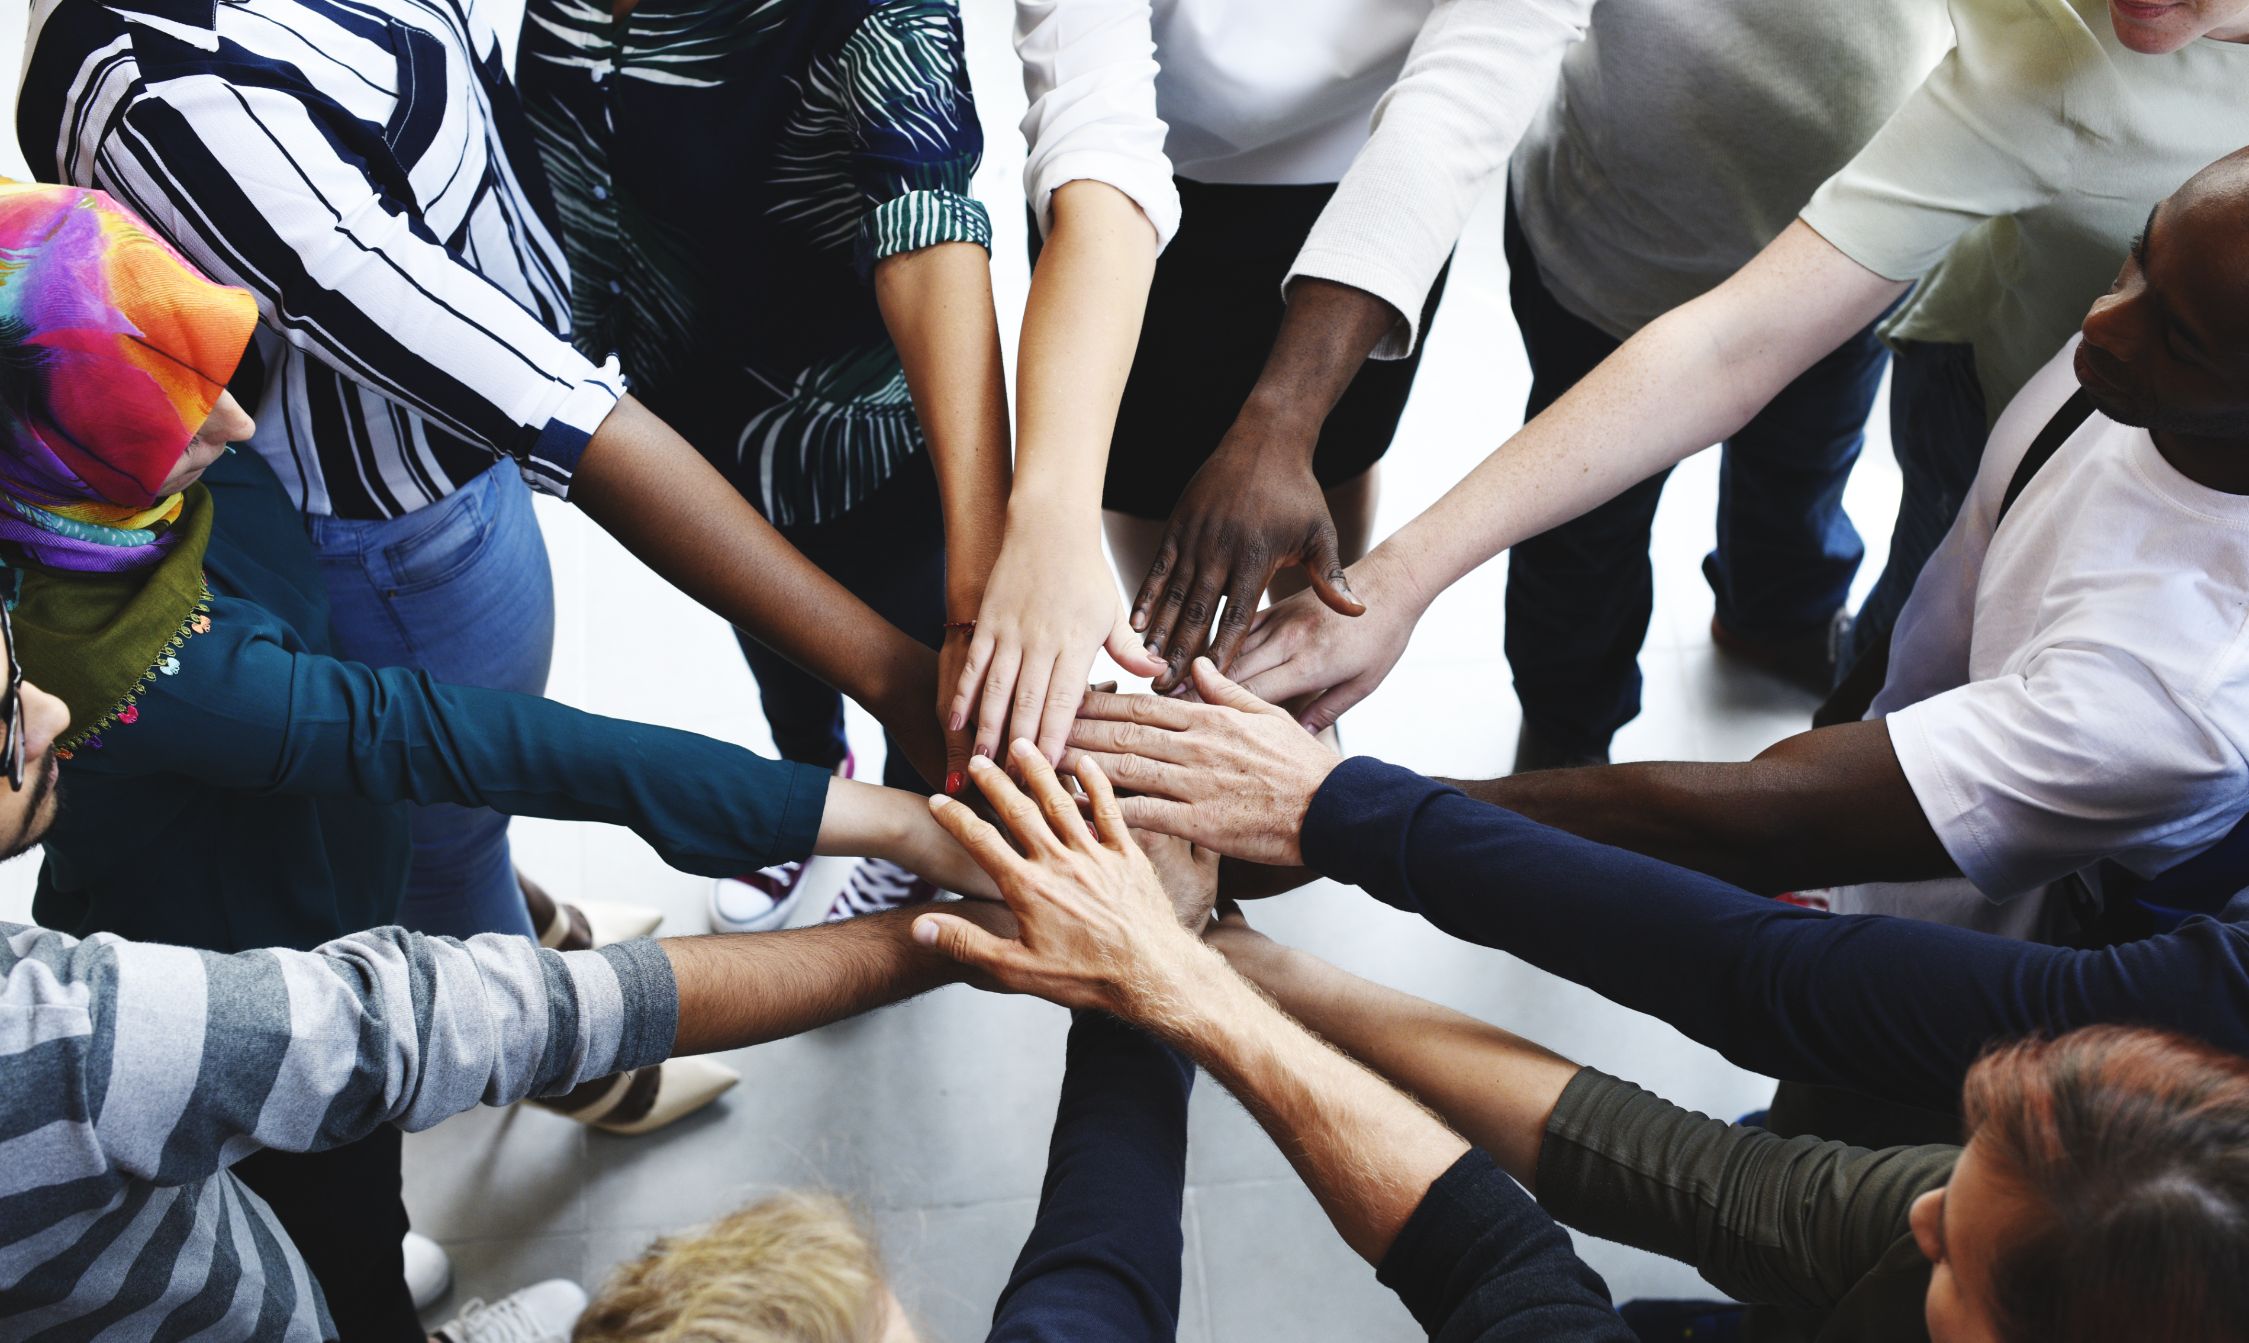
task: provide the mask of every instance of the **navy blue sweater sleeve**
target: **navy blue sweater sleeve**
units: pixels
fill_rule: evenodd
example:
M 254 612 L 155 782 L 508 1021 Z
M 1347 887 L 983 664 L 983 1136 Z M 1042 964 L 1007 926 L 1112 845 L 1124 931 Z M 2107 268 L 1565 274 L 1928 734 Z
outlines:
M 1435 1343 L 1511 1343 L 1515 1341 L 1631 1343 L 1635 1336 L 1616 1314 L 1602 1278 L 1576 1256 L 1566 1233 L 1479 1149 L 1471 1149 L 1434 1183 L 1398 1235 L 1378 1269 L 1378 1278 L 1396 1293 Z
M 1187 1102 L 1194 1069 L 1181 1055 L 1103 1014 L 1079 1012 L 1069 1035 L 1067 1065 L 1037 1220 L 995 1309 L 990 1343 L 1131 1343 L 1174 1339 L 1178 1326 L 1183 1244 L 1181 1229 Z
M 1334 770 L 1307 811 L 1302 840 L 1306 864 L 1465 939 L 1504 950 L 1623 1005 L 1657 1016 L 1744 1067 L 1783 1078 L 1834 1085 L 1933 1108 L 1951 1108 L 1969 1064 L 1991 1042 L 2107 1022 L 2161 1026 L 2236 1052 L 2249 1052 L 2249 928 L 2196 919 L 2170 935 L 2092 952 L 2038 945 L 1911 919 L 1829 915 L 1773 901 L 1704 875 L 1556 830 L 1379 760 L 1355 757 Z

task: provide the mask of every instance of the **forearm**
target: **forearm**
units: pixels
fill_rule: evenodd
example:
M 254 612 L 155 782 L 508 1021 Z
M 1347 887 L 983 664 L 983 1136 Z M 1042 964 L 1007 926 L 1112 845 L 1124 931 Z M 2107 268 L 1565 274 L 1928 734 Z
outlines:
M 1286 310 L 1272 350 L 1229 435 L 1295 451 L 1297 465 L 1309 467 L 1322 424 L 1380 339 L 1400 321 L 1398 311 L 1382 298 L 1353 286 L 1302 276 L 1288 285 Z
M 959 963 L 914 942 L 909 931 L 918 910 L 901 910 L 797 929 L 763 933 L 706 935 L 665 939 L 659 944 L 669 959 L 678 988 L 678 1026 L 672 1054 L 687 1055 L 739 1048 L 786 1037 L 865 1012 L 958 980 L 963 975 Z M 1013 928 L 1004 909 L 961 901 L 947 909 L 995 931 Z
M 986 252 L 972 243 L 948 243 L 888 257 L 874 267 L 875 293 L 891 337 L 898 350 L 939 483 L 946 537 L 948 617 L 957 620 L 974 619 L 1003 533 L 1011 477 L 1009 425 L 1004 372 Z
M 1428 592 L 1440 591 L 1502 550 L 1585 513 L 1630 486 L 1733 434 L 1803 371 L 1884 310 L 1907 287 L 1861 268 L 1798 221 L 1735 277 L 1648 325 L 1478 466 L 1431 508 L 1376 550 L 1391 566 L 1413 574 Z
M 1156 233 L 1131 198 L 1102 182 L 1081 180 L 1066 184 L 1052 194 L 1053 225 L 1032 277 L 1019 344 L 1017 461 L 1012 503 L 1048 517 L 1091 526 L 1096 519 L 1110 436 L 1136 346 L 1155 260 Z
M 1467 1149 L 1466 1143 L 1420 1106 L 1292 1021 L 1206 947 L 1194 958 L 1190 981 L 1148 1013 L 1141 1023 L 1191 1056 L 1250 1110 L 1289 1158 L 1347 1243 L 1370 1263 L 1377 1264 L 1432 1185 Z
M 1308 1029 L 1425 1104 L 1468 1141 L 1488 1152 L 1509 1175 L 1533 1191 L 1548 1116 L 1580 1066 L 1521 1037 L 1447 1008 L 1353 975 L 1316 957 L 1259 937 L 1223 945 L 1229 963 Z
M 1911 881 L 1951 875 L 1956 871 L 1901 770 L 1883 722 L 1843 724 L 1786 739 L 1748 762 L 1653 762 L 1534 772 L 1492 780 L 1455 783 L 1468 795 L 1573 834 L 1706 873 L 1763 894 L 1875 881 Z
M 812 853 L 883 858 L 929 879 L 944 889 L 967 895 L 991 897 L 997 894 L 989 877 L 936 822 L 924 797 L 895 789 L 831 777 L 827 786 L 827 800 Z
M 886 718 L 907 702 L 926 714 L 925 688 L 935 684 L 935 653 L 896 629 L 798 552 L 693 447 L 629 396 L 602 423 L 580 459 L 570 499 L 665 579 L 736 626 Z

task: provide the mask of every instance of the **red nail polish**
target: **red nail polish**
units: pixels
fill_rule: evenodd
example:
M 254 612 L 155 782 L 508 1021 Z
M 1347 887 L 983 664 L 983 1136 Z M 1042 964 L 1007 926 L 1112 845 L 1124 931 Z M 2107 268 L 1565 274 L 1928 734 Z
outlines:
M 955 770 L 948 773 L 944 783 L 944 791 L 948 796 L 958 794 L 964 785 L 965 779 L 963 772 Z

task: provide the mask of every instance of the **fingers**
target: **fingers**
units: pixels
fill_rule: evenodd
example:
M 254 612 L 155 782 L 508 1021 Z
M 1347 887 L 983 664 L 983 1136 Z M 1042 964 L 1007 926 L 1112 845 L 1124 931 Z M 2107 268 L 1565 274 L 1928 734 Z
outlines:
M 942 785 L 943 792 L 949 796 L 958 794 L 964 785 L 973 736 L 965 727 L 958 729 L 948 729 L 944 734 L 945 756 L 945 774 Z
M 924 914 L 913 921 L 912 936 L 917 943 L 934 949 L 951 959 L 972 968 L 983 970 L 1006 982 L 1005 970 L 1013 964 L 1020 944 L 998 937 L 958 916 L 933 912 Z
M 979 758 L 971 763 L 971 779 L 987 798 L 993 810 L 1021 848 L 1033 858 L 1048 857 L 1061 853 L 1063 846 L 1037 804 L 1021 790 L 998 764 Z M 1002 881 L 1003 893 L 1008 884 Z
M 1163 662 L 1148 654 L 1141 638 L 1130 623 L 1120 614 L 1104 645 L 1111 657 L 1122 667 L 1136 676 L 1153 677 L 1163 669 Z M 1114 682 L 1108 686 L 1114 690 Z
M 1118 809 L 1126 827 L 1152 831 L 1200 842 L 1194 828 L 1195 808 L 1188 803 L 1172 799 L 1142 795 L 1115 799 Z
M 1028 652 L 1018 674 L 1012 698 L 1006 741 L 1036 740 L 1047 705 L 1048 693 L 1057 672 L 1057 655 L 1052 651 L 1034 650 Z M 1083 672 L 1062 684 L 1074 699 L 1082 694 Z
M 1342 714 L 1362 700 L 1371 689 L 1355 680 L 1340 687 L 1333 688 L 1318 696 L 1297 715 L 1297 721 L 1309 732 L 1318 733 L 1335 724 Z
M 1363 614 L 1366 608 L 1351 589 L 1339 552 L 1337 536 L 1331 519 L 1320 528 L 1304 561 L 1312 589 L 1323 603 L 1340 614 L 1351 616 Z
M 1233 672 L 1238 688 L 1264 703 L 1271 704 L 1292 700 L 1303 695 L 1329 688 L 1312 679 L 1308 667 L 1293 660 L 1282 661 L 1270 667 L 1253 671 L 1247 666 L 1249 659 L 1245 658 L 1236 663 Z
M 932 813 L 939 824 L 998 885 L 1003 898 L 1008 898 L 1013 878 L 1020 877 L 1024 863 L 993 826 L 978 817 L 967 805 L 942 797 L 932 797 Z M 986 774 L 999 774 L 998 769 L 987 767 L 977 770 L 980 786 Z
M 1167 637 L 1159 644 L 1158 653 L 1166 663 L 1165 671 L 1154 679 L 1154 688 L 1159 691 L 1168 690 L 1183 678 L 1189 660 L 1200 652 L 1206 642 L 1228 579 L 1228 571 L 1203 564 L 1197 569 L 1194 583 Z
M 1030 794 L 1044 817 L 1051 835 L 1064 843 L 1083 848 L 1093 847 L 1094 839 L 1079 811 L 1076 801 L 1064 786 L 1046 758 L 1027 742 L 1019 740 L 1012 747 L 1011 754 L 1022 771 Z
M 1023 656 L 1020 646 L 1012 642 L 994 651 L 988 660 L 980 683 L 980 705 L 972 755 L 987 759 L 995 758 L 1007 726 L 1007 714 Z
M 1147 694 L 1119 694 L 1097 690 L 1087 694 L 1078 709 L 1079 722 L 1106 721 L 1138 723 L 1168 731 L 1185 731 L 1192 723 L 1192 706 L 1185 702 Z
M 1151 609 L 1165 591 L 1179 552 L 1173 532 L 1168 527 L 1154 559 L 1133 601 L 1129 619 L 1131 630 L 1143 633 L 1149 627 Z
M 1050 764 L 1058 764 L 1080 705 L 1086 693 L 1086 681 L 1094 657 L 1089 649 L 1082 658 L 1074 658 L 1066 651 L 1048 690 L 1045 707 L 1036 736 L 1038 753 Z
M 1207 654 L 1221 666 L 1230 665 L 1247 633 L 1261 597 L 1273 576 L 1270 567 L 1261 576 L 1256 568 L 1245 565 L 1236 569 L 1226 594 L 1225 607 Z
M 971 713 L 978 701 L 983 678 L 991 663 L 997 642 L 994 636 L 979 631 L 971 640 L 966 660 L 954 688 L 946 719 L 948 732 L 964 731 L 969 727 Z
M 1251 693 L 1222 674 L 1210 658 L 1196 659 L 1191 669 L 1196 689 L 1205 703 L 1222 705 L 1239 711 L 1287 716 L 1285 712 Z
M 1117 798 L 1106 774 L 1092 758 L 1084 758 L 1079 761 L 1075 774 L 1088 799 L 1095 834 L 1103 845 L 1119 851 L 1127 851 L 1128 828 Z
M 1152 604 L 1144 634 L 1144 645 L 1147 656 L 1158 659 L 1163 659 L 1174 628 L 1182 622 L 1183 614 L 1196 573 L 1193 561 L 1183 557 L 1172 573 L 1163 590 Z M 1168 668 L 1159 668 L 1158 676 Z
M 1136 793 L 1153 794 L 1180 800 L 1192 800 L 1188 785 L 1197 777 L 1171 763 L 1153 760 L 1145 756 L 1073 749 L 1067 756 L 1064 766 L 1075 773 L 1088 761 L 1094 762 L 1115 785 Z M 1206 772 L 1198 776 L 1204 785 L 1209 785 L 1212 776 Z
M 1152 728 L 1141 723 L 1081 719 L 1073 723 L 1066 742 L 1072 752 L 1088 751 L 1111 755 L 1129 755 L 1169 763 L 1188 763 L 1190 744 L 1185 733 Z

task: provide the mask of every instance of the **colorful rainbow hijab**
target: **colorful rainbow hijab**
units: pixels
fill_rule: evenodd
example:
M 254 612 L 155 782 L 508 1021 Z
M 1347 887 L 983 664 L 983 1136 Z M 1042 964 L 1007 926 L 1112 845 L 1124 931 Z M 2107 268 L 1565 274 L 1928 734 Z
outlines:
M 112 573 L 151 565 L 171 547 L 184 499 L 156 494 L 233 376 L 257 323 L 256 303 L 246 291 L 213 283 L 102 191 L 0 180 L 0 536 L 35 563 L 57 570 Z

